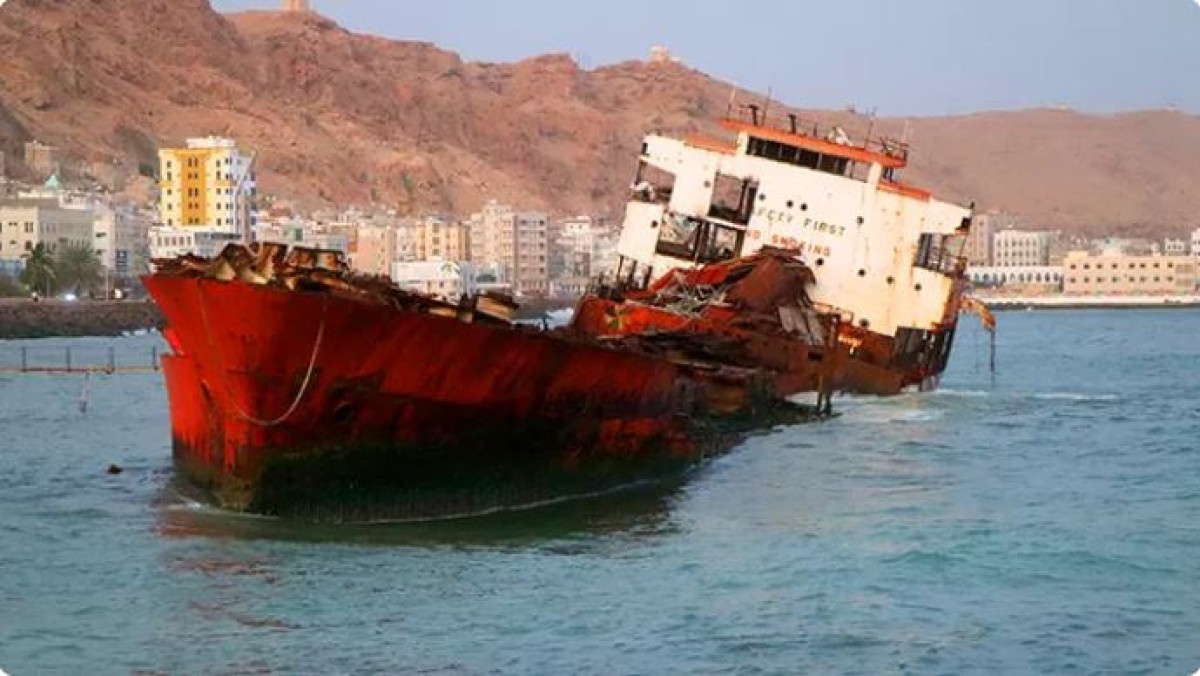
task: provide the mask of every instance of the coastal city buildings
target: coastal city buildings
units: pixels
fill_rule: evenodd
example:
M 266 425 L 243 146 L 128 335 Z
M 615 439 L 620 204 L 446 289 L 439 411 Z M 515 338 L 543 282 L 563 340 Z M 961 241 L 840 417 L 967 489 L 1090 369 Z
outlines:
M 1200 228 L 1196 228 L 1191 234 L 1190 249 L 1191 256 L 1200 257 Z
M 234 241 L 249 241 L 256 219 L 254 200 L 257 191 L 253 169 L 254 157 L 238 147 L 232 139 L 216 137 L 188 138 L 185 148 L 164 148 L 159 151 L 160 207 L 158 224 L 150 235 L 152 254 L 156 257 L 176 255 L 190 251 L 184 247 Z M 194 253 L 204 255 L 198 248 Z

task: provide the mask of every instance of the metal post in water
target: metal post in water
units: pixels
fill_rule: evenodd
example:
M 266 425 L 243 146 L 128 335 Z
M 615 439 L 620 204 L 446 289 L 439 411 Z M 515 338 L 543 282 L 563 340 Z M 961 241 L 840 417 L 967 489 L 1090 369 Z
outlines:
M 27 359 L 27 347 L 22 346 L 20 350 L 21 352 L 21 369 L 22 373 L 27 372 L 28 368 Z
M 989 365 L 991 374 L 994 376 L 996 372 L 996 363 L 995 359 L 996 355 L 996 347 L 995 330 L 990 333 L 990 346 Z
M 158 351 L 156 346 L 152 348 L 151 360 L 152 360 L 151 366 L 154 371 L 159 371 L 159 366 Z
M 108 371 L 110 374 L 115 373 L 115 351 L 114 347 L 110 346 L 108 348 Z
M 65 351 L 65 355 L 66 369 L 69 373 L 72 369 L 71 348 L 66 346 Z

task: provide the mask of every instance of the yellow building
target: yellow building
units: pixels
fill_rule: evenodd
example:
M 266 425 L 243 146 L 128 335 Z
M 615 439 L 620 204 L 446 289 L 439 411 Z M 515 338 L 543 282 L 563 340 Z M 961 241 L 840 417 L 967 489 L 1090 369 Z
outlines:
M 168 148 L 159 150 L 160 168 L 160 225 L 169 228 L 199 228 L 247 237 L 254 224 L 254 199 L 256 188 L 253 166 L 253 155 L 243 152 L 232 139 L 213 137 L 188 139 L 186 148 Z

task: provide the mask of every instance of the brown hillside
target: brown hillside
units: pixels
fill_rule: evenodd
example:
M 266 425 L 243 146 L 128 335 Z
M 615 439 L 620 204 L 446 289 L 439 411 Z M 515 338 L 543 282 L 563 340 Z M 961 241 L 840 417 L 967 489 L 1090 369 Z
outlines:
M 469 63 L 435 46 L 353 34 L 315 15 L 260 12 L 221 16 L 201 0 L 10 0 L 0 14 L 0 146 L 11 153 L 31 136 L 63 147 L 75 158 L 96 162 L 154 163 L 153 147 L 208 133 L 232 135 L 258 152 L 262 189 L 311 205 L 382 203 L 463 214 L 493 196 L 559 213 L 615 211 L 629 180 L 639 139 L 645 132 L 709 128 L 725 110 L 731 86 L 682 66 L 630 62 L 585 72 L 566 56 L 544 56 L 512 64 Z M 1038 110 L 909 120 L 917 150 L 907 179 L 925 183 L 949 197 L 1018 212 L 1033 226 L 1095 232 L 1184 231 L 1200 209 L 1200 119 L 1169 111 L 1093 117 L 1068 111 Z M 868 122 L 840 113 L 814 114 L 839 120 L 855 136 Z M 905 120 L 884 120 L 878 127 L 898 133 Z

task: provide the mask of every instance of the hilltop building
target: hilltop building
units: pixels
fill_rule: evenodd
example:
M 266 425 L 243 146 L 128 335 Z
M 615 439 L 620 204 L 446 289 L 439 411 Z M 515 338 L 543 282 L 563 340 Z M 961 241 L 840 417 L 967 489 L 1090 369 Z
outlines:
M 309 0 L 283 0 L 282 5 L 282 10 L 286 12 L 307 12 L 311 11 L 310 7 Z
M 55 174 L 58 170 L 60 159 L 59 149 L 54 146 L 44 144 L 36 140 L 24 143 L 24 161 L 27 167 L 40 178 Z

